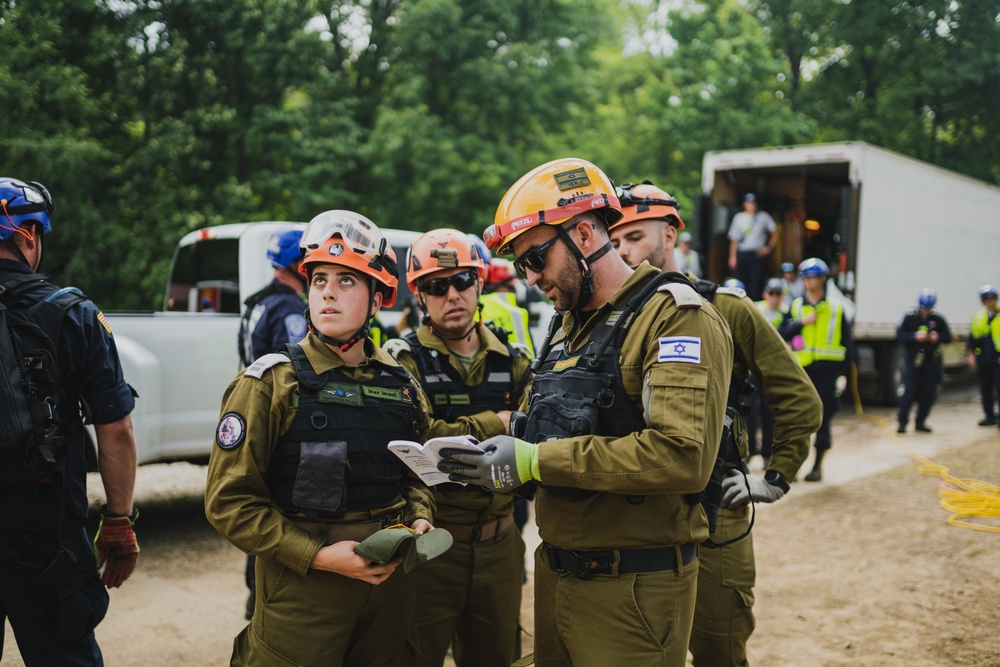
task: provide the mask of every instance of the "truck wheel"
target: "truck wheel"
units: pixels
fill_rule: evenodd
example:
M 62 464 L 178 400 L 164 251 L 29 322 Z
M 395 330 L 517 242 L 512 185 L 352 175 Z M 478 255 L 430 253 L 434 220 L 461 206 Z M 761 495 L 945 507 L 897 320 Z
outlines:
M 881 404 L 888 406 L 897 406 L 899 401 L 898 393 L 902 380 L 904 364 L 904 350 L 902 345 L 894 342 L 887 344 L 883 347 L 878 370 Z

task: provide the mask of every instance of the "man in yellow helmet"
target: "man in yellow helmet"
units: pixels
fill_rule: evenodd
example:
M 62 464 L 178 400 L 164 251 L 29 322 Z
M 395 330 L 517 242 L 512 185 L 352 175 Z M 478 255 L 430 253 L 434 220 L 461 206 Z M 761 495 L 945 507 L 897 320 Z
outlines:
M 774 454 L 763 477 L 732 471 L 723 484 L 726 489 L 716 528 L 709 541 L 701 548 L 696 607 L 690 645 L 695 667 L 747 666 L 746 644 L 755 627 L 752 605 L 754 601 L 755 565 L 752 536 L 748 533 L 750 522 L 749 501 L 771 503 L 783 497 L 809 453 L 809 437 L 820 425 L 821 403 L 806 374 L 774 327 L 741 289 L 722 287 L 690 275 L 700 293 L 718 309 L 728 325 L 734 344 L 733 372 L 729 394 L 729 407 L 735 416 L 734 435 L 738 436 L 741 460 L 749 457 L 743 420 L 738 417 L 747 395 L 747 381 L 752 373 L 776 417 Z M 648 261 L 662 272 L 679 271 L 673 250 L 678 230 L 685 229 L 674 198 L 648 181 L 618 189 L 624 217 L 610 228 L 610 238 L 620 256 L 631 266 Z
M 540 351 L 522 432 L 516 418 L 511 429 L 521 437 L 499 436 L 483 442 L 484 455 L 445 451 L 446 461 L 439 466 L 456 480 L 474 483 L 504 494 L 530 481 L 537 481 L 536 519 L 543 542 L 535 554 L 535 665 L 684 666 L 694 609 L 699 544 L 709 537 L 709 519 L 699 499 L 711 476 L 722 431 L 733 343 L 720 316 L 682 276 L 663 275 L 648 265 L 633 271 L 613 251 L 606 229 L 622 216 L 613 184 L 599 168 L 583 159 L 569 158 L 546 163 L 523 176 L 509 189 L 484 237 L 489 247 L 518 256 L 513 264 L 563 312 Z

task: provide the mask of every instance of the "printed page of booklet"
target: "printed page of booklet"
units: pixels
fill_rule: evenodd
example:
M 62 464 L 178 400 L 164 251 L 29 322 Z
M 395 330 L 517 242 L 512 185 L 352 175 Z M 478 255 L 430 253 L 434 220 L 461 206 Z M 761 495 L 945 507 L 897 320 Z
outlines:
M 450 481 L 447 474 L 439 471 L 436 466 L 442 459 L 439 453 L 441 449 L 463 449 L 471 451 L 482 451 L 476 438 L 469 435 L 434 437 L 422 445 L 417 442 L 405 440 L 393 440 L 388 443 L 388 449 L 393 452 L 427 485 L 431 486 Z

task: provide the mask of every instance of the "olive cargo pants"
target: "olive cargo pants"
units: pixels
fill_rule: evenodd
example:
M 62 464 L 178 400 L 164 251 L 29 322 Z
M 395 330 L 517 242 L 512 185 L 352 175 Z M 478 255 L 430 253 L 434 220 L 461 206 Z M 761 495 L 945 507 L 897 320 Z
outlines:
M 518 530 L 513 525 L 493 539 L 476 543 L 456 541 L 446 553 L 432 560 L 412 575 L 416 580 L 417 596 L 417 629 L 422 656 L 416 663 L 422 667 L 440 667 L 453 640 L 455 664 L 459 667 L 509 667 L 519 656 L 515 656 L 524 572 L 524 543 Z
M 683 667 L 686 662 L 695 602 L 695 591 L 699 566 L 697 559 L 677 570 L 623 575 L 594 575 L 584 580 L 571 573 L 559 573 L 551 570 L 539 546 L 535 554 L 535 667 L 607 667 L 611 665 L 627 665 L 631 667 Z
M 333 573 L 311 570 L 306 578 L 275 561 L 258 557 L 256 561 L 257 604 L 252 622 L 235 638 L 231 666 L 272 667 L 299 665 L 322 665 L 326 667 L 361 665 L 368 667 L 408 667 L 414 663 L 416 636 L 413 621 L 415 597 L 414 577 L 404 573 L 400 566 L 384 583 L 377 586 Z
M 703 544 L 699 550 L 700 566 L 697 587 L 697 598 L 690 644 L 694 667 L 709 667 L 746 666 L 746 644 L 756 625 L 753 613 L 755 574 L 755 564 L 752 537 L 752 533 L 739 541 L 720 549 L 706 548 Z M 712 542 L 721 543 L 742 534 L 749 524 L 749 505 L 735 509 L 720 508 L 716 531 L 711 536 Z

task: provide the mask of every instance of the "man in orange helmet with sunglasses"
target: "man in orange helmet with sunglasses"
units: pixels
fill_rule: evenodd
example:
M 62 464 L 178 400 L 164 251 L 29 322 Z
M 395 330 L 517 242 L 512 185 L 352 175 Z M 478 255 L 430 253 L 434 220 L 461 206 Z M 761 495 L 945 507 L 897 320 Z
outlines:
M 623 215 L 613 184 L 599 168 L 583 159 L 567 158 L 543 164 L 519 179 L 507 192 L 485 237 L 488 246 L 517 256 L 513 264 L 562 311 L 539 354 L 523 428 L 515 418 L 515 436 L 498 436 L 483 442 L 484 455 L 444 451 L 449 460 L 438 465 L 456 480 L 476 483 L 502 494 L 531 481 L 537 482 L 536 519 L 543 543 L 535 554 L 535 665 L 683 667 L 693 618 L 698 567 L 697 545 L 709 536 L 709 519 L 699 500 L 711 476 L 722 431 L 733 344 L 720 316 L 683 277 L 663 274 L 647 265 L 632 270 L 612 249 L 607 228 Z
M 463 233 L 453 229 L 437 229 L 421 235 L 408 249 L 406 279 L 424 314 L 423 325 L 402 338 L 387 342 L 385 347 L 421 384 L 433 404 L 429 437 L 469 434 L 481 440 L 508 432 L 511 411 L 519 406 L 529 379 L 530 358 L 524 349 L 507 343 L 506 331 L 482 324 L 480 300 L 486 268 L 481 248 Z M 457 667 L 508 667 L 516 658 L 522 581 L 524 574 L 524 543 L 514 524 L 512 495 L 497 496 L 479 487 L 445 483 L 433 487 L 436 503 L 435 526 L 453 533 L 453 548 L 416 573 L 419 608 L 417 623 L 423 655 L 416 664 L 422 667 L 441 667 L 450 645 Z
M 369 322 L 382 305 L 391 306 L 397 294 L 398 270 L 394 253 L 379 229 L 361 214 L 339 210 L 322 213 L 310 222 L 300 241 L 303 258 L 298 270 L 307 278 L 307 336 L 299 343 L 288 343 L 281 352 L 264 355 L 233 380 L 223 397 L 220 420 L 210 458 L 205 501 L 207 517 L 214 527 L 237 547 L 256 556 L 257 605 L 251 623 L 235 638 L 232 665 L 269 666 L 277 664 L 410 666 L 415 656 L 415 577 L 397 570 L 400 558 L 377 564 L 355 552 L 356 545 L 385 528 L 402 524 L 422 535 L 430 531 L 434 504 L 430 491 L 386 446 L 391 439 L 423 440 L 427 435 L 430 406 L 418 383 L 387 353 L 370 341 Z
M 746 644 L 756 625 L 752 608 L 756 572 L 750 523 L 750 501 L 771 503 L 783 497 L 809 453 L 809 436 L 820 427 L 821 401 L 808 377 L 779 334 L 741 288 L 721 287 L 688 273 L 698 292 L 716 307 L 729 327 L 734 343 L 733 371 L 727 409 L 733 422 L 730 445 L 739 445 L 739 459 L 746 460 L 749 455 L 742 407 L 748 394 L 747 378 L 752 374 L 762 388 L 768 406 L 774 410 L 776 423 L 773 456 L 763 476 L 743 475 L 741 470 L 731 470 L 723 482 L 724 491 L 716 525 L 709 542 L 701 546 L 696 607 L 690 645 L 695 667 L 738 667 L 746 665 Z M 633 185 L 623 185 L 618 191 L 624 217 L 610 227 L 610 237 L 619 255 L 630 265 L 648 262 L 662 272 L 680 271 L 673 251 L 678 232 L 685 228 L 676 199 L 648 181 Z

